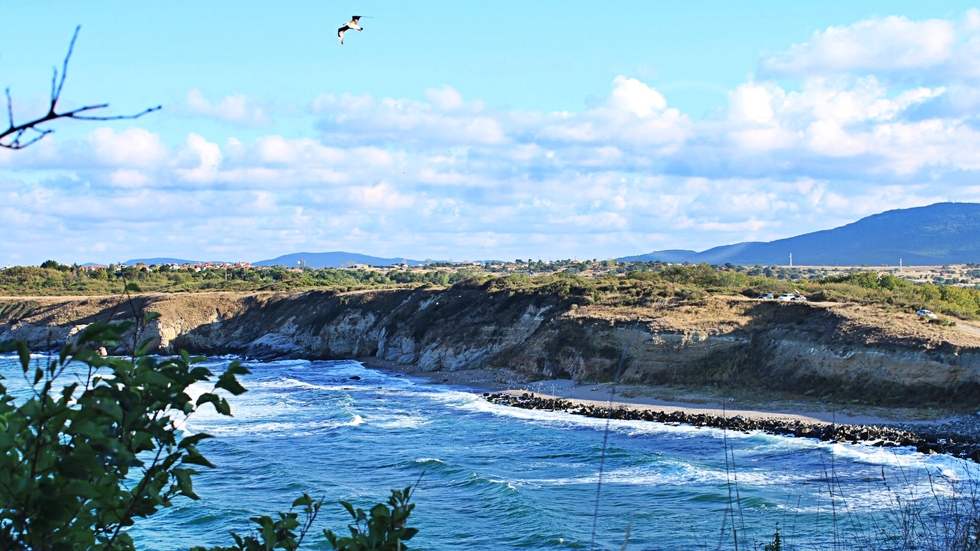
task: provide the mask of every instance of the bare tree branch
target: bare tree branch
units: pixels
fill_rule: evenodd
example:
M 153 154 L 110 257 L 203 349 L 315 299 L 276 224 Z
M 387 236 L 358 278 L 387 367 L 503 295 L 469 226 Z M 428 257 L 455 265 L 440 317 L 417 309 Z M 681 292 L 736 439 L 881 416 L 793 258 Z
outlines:
M 10 91 L 9 87 L 4 91 L 6 92 L 7 104 L 8 117 L 9 121 L 9 126 L 12 127 L 14 126 L 13 120 L 12 105 Z
M 10 89 L 6 88 L 8 119 L 8 128 L 0 131 L 0 148 L 16 150 L 25 148 L 35 143 L 55 130 L 41 127 L 45 123 L 59 119 L 70 119 L 90 121 L 102 121 L 136 119 L 148 113 L 160 110 L 162 106 L 151 107 L 133 115 L 95 116 L 83 114 L 92 111 L 106 108 L 110 105 L 106 103 L 85 106 L 75 109 L 61 112 L 57 112 L 57 104 L 60 99 L 67 73 L 69 62 L 81 27 L 77 26 L 72 38 L 61 70 L 60 79 L 57 68 L 53 70 L 49 111 L 43 116 L 21 124 L 15 124 Z

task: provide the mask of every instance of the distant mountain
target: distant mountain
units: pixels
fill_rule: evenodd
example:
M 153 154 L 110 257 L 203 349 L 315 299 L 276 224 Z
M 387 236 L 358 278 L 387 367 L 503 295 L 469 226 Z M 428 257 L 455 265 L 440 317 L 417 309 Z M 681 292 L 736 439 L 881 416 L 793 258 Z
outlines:
M 656 251 L 648 254 L 619 258 L 623 261 L 653 261 L 748 265 L 787 265 L 791 253 L 794 265 L 898 265 L 900 258 L 904 265 L 936 265 L 980 262 L 980 203 L 937 203 L 923 207 L 893 210 L 870 216 L 840 227 L 769 242 L 747 242 L 717 247 L 700 252 L 677 250 Z
M 314 253 L 304 252 L 285 255 L 269 260 L 265 260 L 251 263 L 255 266 L 271 266 L 280 265 L 290 267 L 298 266 L 302 260 L 308 268 L 336 268 L 344 266 L 349 263 L 362 264 L 373 266 L 388 266 L 405 262 L 411 265 L 423 265 L 424 261 L 401 258 L 383 258 L 348 252 L 336 251 L 337 252 Z

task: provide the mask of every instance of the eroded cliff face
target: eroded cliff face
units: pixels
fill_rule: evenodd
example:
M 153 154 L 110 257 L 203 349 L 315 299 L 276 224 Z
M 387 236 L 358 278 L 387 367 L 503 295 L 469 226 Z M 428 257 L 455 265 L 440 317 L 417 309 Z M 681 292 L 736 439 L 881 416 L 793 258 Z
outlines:
M 601 306 L 582 297 L 460 286 L 447 289 L 380 290 L 340 293 L 319 290 L 289 293 L 213 293 L 141 295 L 129 303 L 117 297 L 0 299 L 0 339 L 25 339 L 35 348 L 55 349 L 86 325 L 98 321 L 134 319 L 144 310 L 162 313 L 145 331 L 161 354 L 183 349 L 199 354 L 236 354 L 259 358 L 292 357 L 331 359 L 373 356 L 427 371 L 491 368 L 503 379 L 573 378 L 579 380 L 612 380 L 618 373 L 624 382 L 746 386 L 838 399 L 857 398 L 876 403 L 916 404 L 929 402 L 980 405 L 980 335 L 962 327 L 952 328 L 927 324 L 910 314 L 851 304 L 762 302 L 738 297 L 711 297 L 695 302 L 664 300 L 637 306 Z

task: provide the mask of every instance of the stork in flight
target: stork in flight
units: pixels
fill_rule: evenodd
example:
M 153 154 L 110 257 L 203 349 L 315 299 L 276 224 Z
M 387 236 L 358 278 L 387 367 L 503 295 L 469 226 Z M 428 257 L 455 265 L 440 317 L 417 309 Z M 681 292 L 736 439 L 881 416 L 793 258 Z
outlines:
M 338 38 L 341 45 L 343 45 L 344 33 L 349 30 L 356 30 L 361 31 L 364 29 L 358 25 L 359 20 L 362 16 L 354 15 L 351 20 L 343 26 L 338 29 Z

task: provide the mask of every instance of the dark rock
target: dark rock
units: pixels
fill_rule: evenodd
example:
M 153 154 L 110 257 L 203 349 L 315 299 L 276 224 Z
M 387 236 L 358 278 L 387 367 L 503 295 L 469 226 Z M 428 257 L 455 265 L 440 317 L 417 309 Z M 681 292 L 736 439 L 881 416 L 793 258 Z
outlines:
M 918 452 L 926 454 L 948 454 L 980 463 L 980 441 L 972 441 L 962 436 L 953 437 L 923 436 L 901 428 L 869 426 L 807 423 L 769 419 L 747 419 L 741 416 L 721 417 L 704 414 L 690 414 L 680 411 L 668 413 L 663 411 L 628 409 L 624 407 L 608 408 L 574 403 L 561 399 L 545 399 L 525 392 L 518 396 L 499 393 L 483 393 L 488 402 L 520 408 L 567 412 L 574 415 L 625 420 L 640 420 L 664 423 L 674 426 L 686 424 L 698 427 L 708 426 L 747 433 L 757 429 L 772 434 L 812 438 L 843 443 L 867 442 L 876 447 L 915 447 Z

